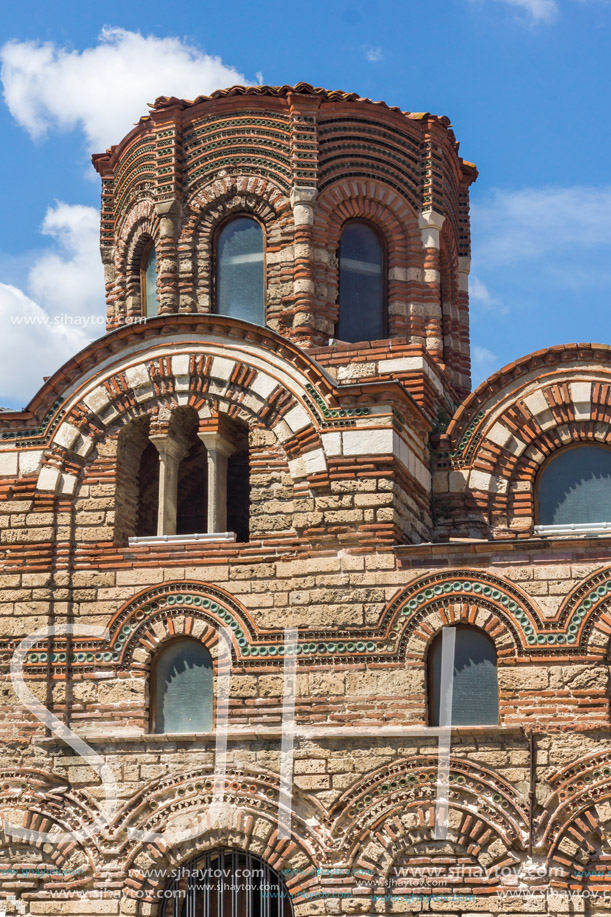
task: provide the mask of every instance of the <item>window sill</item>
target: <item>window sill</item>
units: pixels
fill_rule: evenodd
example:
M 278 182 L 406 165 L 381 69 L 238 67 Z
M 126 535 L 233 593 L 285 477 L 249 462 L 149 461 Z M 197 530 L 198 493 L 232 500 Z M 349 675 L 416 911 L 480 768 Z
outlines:
M 185 535 L 167 535 L 145 536 L 130 537 L 128 540 L 128 546 L 153 546 L 163 544 L 190 544 L 194 542 L 211 543 L 234 543 L 237 539 L 236 533 L 232 532 L 223 532 L 221 533 L 197 533 Z
M 402 727 L 392 726 L 366 727 L 339 727 L 331 724 L 327 726 L 308 727 L 304 726 L 297 727 L 293 734 L 298 739 L 314 740 L 318 739 L 397 738 L 437 738 L 449 734 L 458 738 L 470 737 L 495 739 L 510 735 L 524 735 L 524 728 L 520 725 L 496 726 L 456 726 L 451 729 L 418 725 Z M 217 739 L 217 733 L 212 731 L 205 733 L 117 733 L 113 735 L 79 733 L 81 739 L 94 746 L 117 745 L 160 745 L 213 744 Z M 226 734 L 228 742 L 281 740 L 284 734 L 282 728 L 278 727 L 249 727 L 229 729 Z M 54 736 L 36 738 L 34 742 L 38 746 L 61 749 L 66 747 L 63 741 Z
M 600 523 L 578 524 L 540 525 L 534 525 L 534 534 L 546 536 L 576 535 L 607 534 L 611 533 L 611 522 L 598 522 Z

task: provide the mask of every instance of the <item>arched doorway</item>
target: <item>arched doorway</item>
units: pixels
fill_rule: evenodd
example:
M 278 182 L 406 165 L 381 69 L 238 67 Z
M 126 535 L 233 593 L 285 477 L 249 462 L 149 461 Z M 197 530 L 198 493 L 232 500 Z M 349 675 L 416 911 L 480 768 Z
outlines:
M 257 856 L 234 850 L 222 850 L 195 857 L 176 870 L 177 874 L 166 887 L 160 917 L 293 917 L 292 903 L 282 876 Z

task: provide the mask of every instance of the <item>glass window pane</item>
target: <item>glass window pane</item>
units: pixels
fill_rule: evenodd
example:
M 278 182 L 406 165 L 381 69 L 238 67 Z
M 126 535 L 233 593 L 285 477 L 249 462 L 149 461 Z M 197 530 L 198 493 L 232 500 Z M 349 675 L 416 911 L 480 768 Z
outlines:
M 155 686 L 155 733 L 193 733 L 208 732 L 212 730 L 213 707 L 213 670 L 212 661 L 209 651 L 195 639 L 179 639 L 174 641 L 161 651 L 154 668 Z
M 144 270 L 145 280 L 145 302 L 146 316 L 151 317 L 156 316 L 158 311 L 159 302 L 157 294 L 157 263 L 155 250 L 152 246 L 146 258 Z
M 262 228 L 255 219 L 240 217 L 225 225 L 219 234 L 217 256 L 217 313 L 260 325 L 265 324 L 264 290 L 264 242 Z
M 541 476 L 538 487 L 539 523 L 543 525 L 580 524 L 603 522 L 611 522 L 611 450 L 603 447 L 584 445 L 562 451 L 547 464 Z
M 487 635 L 475 628 L 464 626 L 457 626 L 456 634 L 453 680 L 452 725 L 498 725 L 498 702 L 497 657 L 493 642 Z M 431 720 L 431 725 L 439 725 L 442 647 L 442 634 L 440 634 L 432 645 L 429 656 L 429 681 Z
M 340 242 L 339 317 L 337 336 L 340 341 L 355 342 L 380 339 L 385 336 L 383 259 L 382 245 L 377 234 L 371 227 L 361 223 L 353 223 L 346 226 L 342 233 Z

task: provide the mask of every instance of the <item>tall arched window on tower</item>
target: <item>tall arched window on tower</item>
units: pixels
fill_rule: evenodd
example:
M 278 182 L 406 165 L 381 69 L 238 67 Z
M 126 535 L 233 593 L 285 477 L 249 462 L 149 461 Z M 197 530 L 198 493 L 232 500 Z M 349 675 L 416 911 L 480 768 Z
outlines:
M 582 529 L 586 531 L 598 528 L 611 528 L 611 449 L 605 446 L 582 444 L 561 450 L 550 458 L 541 471 L 537 481 L 536 493 L 537 497 L 536 528 L 543 529 L 556 526 L 561 530 Z
M 216 313 L 247 321 L 262 327 L 265 323 L 265 290 L 264 239 L 262 227 L 255 219 L 241 215 L 224 224 L 218 235 L 216 250 Z
M 152 731 L 156 733 L 202 733 L 211 731 L 213 724 L 213 667 L 210 653 L 206 647 L 194 638 L 176 638 L 161 649 L 153 662 L 151 691 L 152 707 Z
M 497 655 L 493 641 L 482 631 L 473 626 L 459 625 L 452 628 L 444 628 L 431 645 L 428 656 L 429 719 L 432 726 L 447 725 L 498 725 L 498 700 Z M 445 677 L 442 668 L 443 634 L 452 629 L 455 634 L 453 665 Z M 452 692 L 451 723 L 441 722 L 440 709 L 442 685 Z
M 155 248 L 151 239 L 145 246 L 142 254 L 141 267 L 141 293 L 142 313 L 148 318 L 156 316 L 158 312 L 158 308 L 159 304 L 157 286 L 157 261 Z
M 369 224 L 362 222 L 349 222 L 344 228 L 341 235 L 339 253 L 339 319 L 335 334 L 339 340 L 353 343 L 380 339 L 386 336 L 385 254 L 380 236 Z

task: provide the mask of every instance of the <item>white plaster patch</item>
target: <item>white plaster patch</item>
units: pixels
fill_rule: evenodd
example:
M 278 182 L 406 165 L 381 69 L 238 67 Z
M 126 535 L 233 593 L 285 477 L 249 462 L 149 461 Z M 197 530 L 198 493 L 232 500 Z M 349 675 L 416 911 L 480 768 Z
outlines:
M 321 447 L 312 451 L 306 453 L 302 456 L 306 474 L 311 474 L 326 470 L 326 462 L 324 453 Z
M 486 492 L 490 490 L 490 487 L 492 476 L 488 473 L 477 470 L 472 470 L 469 476 L 469 485 L 472 490 L 477 490 Z
M 83 399 L 84 404 L 94 413 L 100 412 L 109 405 L 110 399 L 106 390 L 103 386 L 98 386 Z
M 235 367 L 235 361 L 220 357 L 214 357 L 211 366 L 210 375 L 218 379 L 228 382 Z
M 380 373 L 406 372 L 407 371 L 421 370 L 423 367 L 423 361 L 422 357 L 405 357 L 401 358 L 393 358 L 379 361 L 378 368 Z
M 393 433 L 392 429 L 378 429 L 376 430 L 357 430 L 347 431 L 342 433 L 343 450 L 344 455 L 359 455 L 392 454 L 393 450 Z
M 260 371 L 259 371 L 253 382 L 249 387 L 249 390 L 260 397 L 261 399 L 265 400 L 278 385 L 278 381 L 266 374 Z
M 490 440 L 502 448 L 506 448 L 513 436 L 512 432 L 505 427 L 502 423 L 496 422 L 486 435 L 486 439 Z
M 467 482 L 468 472 L 461 470 L 454 470 L 449 472 L 449 488 L 450 492 L 457 493 L 464 492 Z
M 64 422 L 59 428 L 54 437 L 54 442 L 69 450 L 70 450 L 80 435 L 79 431 L 75 426 L 68 422 Z
M 49 466 L 43 466 L 40 472 L 37 483 L 37 489 L 43 491 L 55 491 L 60 478 L 60 473 L 57 468 Z
M 61 475 L 60 492 L 66 494 L 72 494 L 74 493 L 77 481 L 77 477 L 71 474 L 65 473 Z
M 571 395 L 574 405 L 576 420 L 589 420 L 591 416 L 592 383 L 588 382 L 572 382 L 570 386 Z
M 326 456 L 334 456 L 342 454 L 342 448 L 341 433 L 339 432 L 321 433 L 321 439 Z
M 19 453 L 19 473 L 23 476 L 37 472 L 40 466 L 43 456 L 43 452 L 39 450 L 28 450 Z
M 286 441 L 293 435 L 291 430 L 287 423 L 282 418 L 278 423 L 273 426 L 272 429 L 277 438 L 281 443 Z
M 289 461 L 288 463 L 289 471 L 291 475 L 294 479 L 305 477 L 306 473 L 305 469 L 305 465 L 302 457 L 297 458 Z
M 190 358 L 189 354 L 181 354 L 171 357 L 171 363 L 172 373 L 176 376 L 189 376 L 189 370 Z
M 523 402 L 534 417 L 549 410 L 549 406 L 542 391 L 536 391 L 524 397 Z
M 428 491 L 431 487 L 431 474 L 429 469 L 412 450 L 403 438 L 395 432 L 393 432 L 393 450 L 395 458 L 406 468 L 411 476 L 424 488 Z
M 2 452 L 0 455 L 0 476 L 10 476 L 12 477 L 17 475 L 18 461 L 19 452 Z
M 76 450 L 79 455 L 86 457 L 90 453 L 94 446 L 93 441 L 87 437 L 83 437 Z
M 338 367 L 337 374 L 337 378 L 339 382 L 355 379 L 365 378 L 376 374 L 376 364 L 373 362 L 362 362 L 358 363 L 352 363 L 347 365 Z
M 151 381 L 146 367 L 143 363 L 138 365 L 130 367 L 125 370 L 125 376 L 128 383 L 134 391 L 145 386 L 149 386 Z
M 305 410 L 301 405 L 297 405 L 285 414 L 283 418 L 289 426 L 293 432 L 297 432 L 310 424 L 310 420 L 309 416 Z

